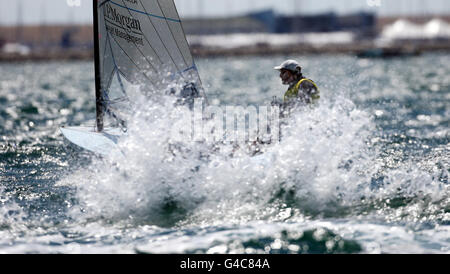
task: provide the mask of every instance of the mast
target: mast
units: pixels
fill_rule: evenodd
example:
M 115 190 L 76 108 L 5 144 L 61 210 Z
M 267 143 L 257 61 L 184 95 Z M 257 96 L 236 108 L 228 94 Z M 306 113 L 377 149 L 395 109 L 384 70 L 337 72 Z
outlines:
M 100 59 L 99 38 L 98 15 L 98 3 L 97 5 L 98 0 L 93 0 L 93 18 L 94 34 L 94 49 L 95 71 L 95 84 L 96 106 L 96 127 L 98 132 L 103 131 L 104 127 L 103 119 L 104 115 L 104 110 L 102 94 L 101 89 L 101 82 Z

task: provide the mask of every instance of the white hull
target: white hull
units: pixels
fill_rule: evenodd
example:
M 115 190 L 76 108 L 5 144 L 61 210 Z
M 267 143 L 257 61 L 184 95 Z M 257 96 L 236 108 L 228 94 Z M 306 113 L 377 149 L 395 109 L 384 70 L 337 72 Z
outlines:
M 96 132 L 93 127 L 83 127 L 64 127 L 60 128 L 61 132 L 69 141 L 78 146 L 95 153 L 103 155 L 107 155 L 114 151 L 118 149 L 117 145 L 119 138 L 126 134 L 119 128 L 107 128 L 100 132 Z

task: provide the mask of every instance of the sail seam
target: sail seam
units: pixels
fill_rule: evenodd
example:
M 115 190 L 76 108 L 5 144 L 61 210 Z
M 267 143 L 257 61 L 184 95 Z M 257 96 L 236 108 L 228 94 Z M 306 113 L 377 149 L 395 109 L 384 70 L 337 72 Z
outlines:
M 194 69 L 196 70 L 197 74 L 196 76 L 198 80 L 200 85 L 200 89 L 203 91 L 203 95 L 206 101 L 208 101 L 206 94 L 203 88 L 203 84 L 199 74 L 198 69 L 196 65 L 194 57 L 193 57 L 191 52 L 190 52 Z M 186 33 L 185 31 L 182 23 L 180 23 L 182 33 L 186 40 L 186 42 L 188 45 L 189 48 L 189 44 L 186 38 Z M 180 18 L 176 4 L 175 6 L 175 11 L 178 17 L 179 18 Z
M 108 2 L 112 0 L 106 0 L 102 2 L 101 2 L 98 7 L 99 8 Z
M 113 38 L 113 39 L 117 45 L 121 50 L 128 58 L 141 72 L 144 77 L 148 79 L 153 86 L 156 86 L 151 80 L 141 69 L 134 61 L 126 52 L 120 45 L 114 37 Z M 115 60 L 114 60 L 114 64 L 118 71 L 120 71 L 120 68 L 116 66 Z M 114 54 L 112 48 L 111 48 L 113 59 L 114 59 Z M 110 45 L 111 47 L 111 42 Z M 108 37 L 110 37 L 109 35 Z
M 188 66 L 188 63 L 186 61 L 182 51 L 179 46 L 178 41 L 176 39 L 174 34 L 173 33 L 172 29 L 166 19 L 167 28 L 168 27 L 172 36 L 173 40 L 174 40 L 178 50 L 179 51 L 182 58 L 186 66 Z M 165 14 L 164 11 L 161 7 L 159 3 L 159 0 L 156 0 L 157 3 L 165 18 Z M 181 21 L 180 19 L 180 23 L 181 25 Z M 178 69 L 178 66 L 177 67 Z
M 109 0 L 111 3 L 123 8 L 139 13 L 147 15 L 147 16 L 151 16 L 157 18 L 165 20 L 167 20 L 175 22 L 181 22 L 181 20 L 174 19 L 156 15 L 154 14 L 149 13 L 146 11 L 142 11 L 130 8 L 127 7 L 114 2 Z
M 148 39 L 144 33 L 142 33 L 142 35 L 145 39 L 152 50 L 154 54 L 159 60 L 161 64 L 163 63 L 160 57 L 157 53 L 155 49 L 152 46 Z M 157 72 L 156 68 L 154 66 L 148 59 L 145 55 L 140 49 L 134 41 L 133 42 L 133 43 L 138 50 L 141 54 L 146 60 L 150 65 L 155 72 Z M 131 10 L 128 10 L 129 13 L 132 18 L 135 19 L 135 18 L 130 11 Z M 128 8 L 124 2 L 122 1 L 127 9 L 128 9 Z
M 154 25 L 150 17 L 148 17 L 149 20 L 155 30 L 156 33 L 162 44 L 166 51 L 172 62 L 175 66 L 175 67 L 179 72 L 179 68 L 178 66 L 174 60 L 173 57 L 170 52 L 166 46 L 157 29 Z M 147 12 L 144 5 L 143 5 L 141 0 L 139 0 L 139 1 L 145 12 Z M 162 9 L 160 7 L 160 9 L 162 13 Z M 157 0 L 158 4 L 159 6 L 159 2 Z
M 120 70 L 118 66 L 117 65 L 114 54 L 112 48 L 111 44 L 110 39 L 109 33 L 107 33 L 107 44 L 109 43 L 111 55 L 114 65 L 114 69 L 112 74 L 111 77 L 110 81 L 108 85 L 108 92 L 111 85 L 113 76 L 116 71 L 118 78 L 118 79 L 120 83 L 121 88 L 123 92 L 125 95 L 126 97 L 126 93 L 120 78 Z
M 108 42 L 109 44 L 109 39 L 106 39 L 105 43 L 105 47 L 104 50 L 103 55 L 106 54 L 107 48 Z M 106 58 L 103 58 L 102 67 L 100 68 L 104 70 L 105 68 L 105 64 Z M 114 72 L 114 69 L 113 70 Z

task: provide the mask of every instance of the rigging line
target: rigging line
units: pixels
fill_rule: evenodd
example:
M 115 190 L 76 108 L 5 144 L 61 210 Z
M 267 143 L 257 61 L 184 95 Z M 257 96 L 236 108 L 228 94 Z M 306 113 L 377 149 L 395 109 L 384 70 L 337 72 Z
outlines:
M 170 52 L 167 48 L 158 31 L 153 24 L 153 23 L 150 17 L 148 17 L 149 20 L 155 30 L 156 33 L 161 42 L 173 63 L 178 71 L 180 70 L 177 64 L 174 60 Z M 143 5 L 141 0 L 139 0 L 139 1 L 145 12 L 146 14 L 147 12 L 144 5 Z M 159 3 L 158 4 L 159 6 Z M 162 10 L 161 11 L 162 13 Z
M 109 102 L 112 104 L 115 104 L 123 102 L 127 102 L 130 100 L 126 97 L 121 97 L 111 100 L 110 98 Z
M 186 72 L 190 70 L 195 69 L 196 71 L 196 68 L 195 63 L 194 65 L 190 67 L 185 69 L 182 71 L 180 72 L 182 73 Z
M 108 89 L 105 89 L 105 95 L 109 101 L 107 101 L 111 103 L 108 105 L 115 103 L 114 100 L 109 100 L 109 94 L 108 96 L 109 90 L 109 89 L 111 86 L 113 79 L 115 73 L 117 73 L 118 80 L 124 95 L 125 96 L 119 98 L 123 98 L 131 102 L 129 99 L 128 95 L 126 92 L 121 79 L 120 76 L 124 77 L 128 82 L 130 82 L 118 68 L 115 68 L 112 72 L 110 76 L 109 84 L 108 85 Z M 116 98 L 115 100 L 117 100 Z
M 116 71 L 125 78 L 125 80 L 129 82 L 129 83 L 133 83 L 125 75 L 118 67 L 115 61 L 115 59 L 111 44 L 111 42 L 109 38 L 109 34 L 107 32 L 107 41 L 105 45 L 107 45 L 109 42 L 110 47 L 111 55 L 113 61 L 114 67 L 114 68 L 111 73 L 108 83 L 108 89 L 111 84 L 113 76 L 113 75 Z M 106 59 L 107 58 L 103 59 L 106 60 Z M 106 52 L 106 49 L 105 50 Z
M 126 129 L 126 121 L 125 121 L 122 119 L 117 115 L 109 109 L 106 109 L 106 112 L 114 118 L 120 125 L 122 130 Z
M 152 46 L 148 40 L 148 39 L 144 33 L 142 31 L 142 37 L 143 35 L 145 39 L 152 50 L 154 54 L 151 55 L 157 56 L 161 64 L 163 63 L 161 59 L 158 55 L 155 50 Z M 155 72 L 157 72 L 156 68 L 155 68 L 150 60 L 148 60 L 147 56 L 144 55 L 140 49 L 133 40 L 133 43 L 138 50 L 141 54 L 146 60 L 148 62 Z M 128 12 L 132 18 L 136 20 L 136 19 L 132 14 L 130 11 L 130 10 L 126 5 L 123 0 L 122 1 L 122 2 L 125 6 L 128 11 Z
M 121 70 L 117 69 L 117 71 L 119 79 L 120 79 L 120 75 L 121 76 L 129 83 L 132 83 L 124 74 Z M 132 106 L 135 104 L 129 99 L 128 94 L 125 94 L 126 99 L 127 99 L 131 106 Z M 121 80 L 120 80 L 121 82 L 123 81 Z
M 127 76 L 126 78 L 126 76 L 121 70 L 117 68 L 118 69 L 116 69 L 119 74 L 120 72 L 120 74 L 127 82 L 131 83 L 133 82 L 129 80 Z
M 118 115 L 123 114 L 121 115 L 126 114 L 126 110 L 124 111 L 122 111 L 114 105 L 115 106 L 111 106 L 110 109 L 111 110 Z M 120 103 L 120 102 L 121 101 L 117 102 Z
M 118 116 L 120 116 L 126 118 L 123 116 L 125 116 L 130 112 L 126 111 L 128 110 L 122 111 L 114 105 L 112 106 L 108 109 L 111 113 L 112 113 Z
M 174 78 L 178 75 L 180 75 L 183 79 L 184 77 L 183 78 L 183 73 L 184 73 L 191 70 L 196 70 L 196 66 L 194 65 L 181 71 L 176 72 L 178 73 L 173 73 L 171 79 L 172 81 L 176 79 Z
M 114 68 L 111 73 L 108 79 L 107 87 L 103 88 L 101 89 L 108 92 L 111 85 L 114 73 L 115 73 L 117 69 L 115 68 Z
M 141 69 L 127 53 L 127 52 L 123 50 L 123 49 L 114 37 L 113 38 L 113 39 L 117 45 L 121 50 L 128 58 L 139 70 L 145 78 L 147 78 L 154 87 L 156 87 L 156 86 L 152 81 Z M 112 51 L 112 47 L 110 42 L 111 51 Z M 120 72 L 120 68 L 117 67 L 117 68 Z M 114 53 L 111 54 L 114 56 Z M 116 67 L 116 64 L 115 65 Z
M 107 46 L 109 42 L 108 35 L 105 42 L 105 47 L 104 52 L 105 54 L 107 50 Z M 106 58 L 103 58 L 102 66 L 101 69 L 105 70 L 105 64 Z M 115 69 L 113 67 L 113 69 L 112 72 L 113 74 Z M 113 55 L 112 53 L 111 51 L 111 55 Z M 110 77 L 112 77 L 112 74 L 111 75 Z
M 173 33 L 172 29 L 166 19 L 167 28 L 168 27 L 178 49 L 181 55 L 186 66 L 188 66 L 188 63 L 186 61 L 182 51 L 181 50 L 179 46 L 178 42 L 175 37 Z M 159 1 L 160 0 L 156 0 L 157 3 L 165 18 L 165 14 L 164 11 L 161 7 Z M 180 25 L 181 25 L 181 20 L 179 21 Z
M 120 76 L 120 74 L 117 70 L 117 75 L 119 83 L 120 86 L 126 98 L 128 98 L 128 96 L 125 90 L 122 80 Z
M 119 83 L 123 93 L 127 96 L 127 94 L 124 87 L 122 82 L 120 78 L 120 74 L 118 72 L 121 69 L 119 69 L 115 60 L 114 53 L 113 53 L 109 37 L 109 33 L 107 31 L 107 38 L 106 36 L 107 42 L 106 44 L 108 44 L 109 41 L 110 46 L 111 56 L 114 64 L 114 68 L 113 73 L 114 75 L 114 71 L 117 71 L 117 75 L 118 77 Z M 110 81 L 108 88 L 108 90 L 111 84 L 111 82 Z M 112 77 L 114 76 L 111 76 L 111 80 L 112 82 Z M 105 57 L 104 59 L 106 59 Z
M 106 106 L 104 106 L 104 110 L 114 118 L 117 119 L 117 118 L 116 114 L 121 112 L 120 109 L 114 107 L 114 105 L 122 103 L 130 103 L 130 101 L 128 98 L 124 97 L 122 97 L 115 99 L 111 100 L 108 96 L 104 102 L 110 103 Z
M 113 76 L 117 69 L 116 65 L 114 63 L 114 67 L 111 72 L 108 78 L 106 79 L 108 80 L 106 85 L 104 88 L 101 84 L 101 87 L 102 95 L 107 96 L 108 96 L 109 87 L 110 87 L 112 82 Z M 110 45 L 111 55 L 113 59 L 113 64 L 114 62 L 114 58 L 111 47 Z M 106 39 L 105 48 L 109 41 L 110 44 L 110 42 L 107 35 L 107 41 Z M 104 61 L 103 63 L 103 71 L 101 71 L 101 74 L 103 74 L 105 69 L 104 68 Z M 103 61 L 107 60 L 106 59 L 105 57 Z M 106 53 L 106 48 L 105 51 Z
M 111 104 L 105 105 L 104 104 L 104 109 L 106 112 L 106 113 L 110 115 L 117 120 L 119 120 L 119 122 L 123 122 L 123 120 L 119 118 L 116 114 L 116 110 L 118 112 L 120 112 L 120 110 L 116 108 L 113 107 L 113 104 L 116 104 L 122 102 L 129 102 L 129 99 L 127 98 L 119 98 L 112 100 L 110 100 L 108 95 L 105 92 L 105 98 L 104 102 L 112 102 Z
M 110 77 L 109 76 L 108 86 L 108 90 L 111 85 L 113 80 L 113 76 L 114 77 L 113 75 L 117 72 L 118 73 L 118 77 L 122 76 L 127 82 L 132 83 L 118 67 L 115 67 L 112 71 Z M 127 95 L 125 91 L 123 90 L 125 96 L 127 97 Z M 106 89 L 105 89 L 105 90 L 109 91 Z

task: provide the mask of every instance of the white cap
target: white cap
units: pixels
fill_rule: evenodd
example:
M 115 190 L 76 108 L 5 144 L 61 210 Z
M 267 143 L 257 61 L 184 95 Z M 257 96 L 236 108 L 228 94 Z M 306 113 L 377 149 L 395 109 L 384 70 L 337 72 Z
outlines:
M 302 71 L 301 70 L 300 64 L 297 61 L 293 60 L 286 60 L 279 66 L 274 67 L 275 70 L 283 70 L 281 69 L 289 70 L 294 72 L 298 71 Z

